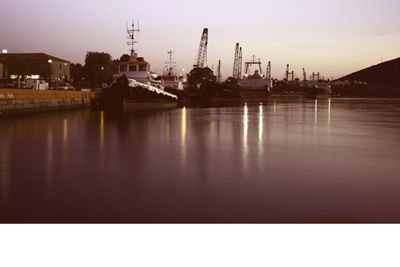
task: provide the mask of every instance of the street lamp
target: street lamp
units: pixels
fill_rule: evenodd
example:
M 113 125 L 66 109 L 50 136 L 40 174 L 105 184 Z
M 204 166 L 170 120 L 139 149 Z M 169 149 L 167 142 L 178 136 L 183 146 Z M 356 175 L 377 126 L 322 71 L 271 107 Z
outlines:
M 103 79 L 103 72 L 105 68 L 103 66 L 101 67 L 100 78 L 100 87 L 102 87 Z
M 3 54 L 7 54 L 8 52 L 8 50 L 7 49 L 3 49 L 2 52 Z
M 49 66 L 49 71 L 50 69 L 49 74 L 50 74 L 49 81 L 49 89 L 51 89 L 52 74 L 52 65 L 53 61 L 50 59 L 48 60 Z

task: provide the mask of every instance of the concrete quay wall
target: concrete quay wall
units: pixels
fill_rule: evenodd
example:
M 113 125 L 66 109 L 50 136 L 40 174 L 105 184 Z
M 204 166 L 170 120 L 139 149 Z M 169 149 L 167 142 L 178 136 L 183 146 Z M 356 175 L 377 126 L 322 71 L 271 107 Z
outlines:
M 33 90 L 9 89 L 0 89 L 0 115 L 30 112 L 52 110 L 73 108 L 90 106 L 90 92 L 66 91 L 57 91 L 47 90 L 43 91 Z

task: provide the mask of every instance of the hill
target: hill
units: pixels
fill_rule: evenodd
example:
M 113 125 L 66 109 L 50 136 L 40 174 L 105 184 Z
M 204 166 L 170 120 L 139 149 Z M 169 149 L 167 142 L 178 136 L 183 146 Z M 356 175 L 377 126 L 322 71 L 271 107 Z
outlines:
M 400 97 L 400 58 L 398 58 L 393 60 L 387 61 L 353 73 L 334 81 L 333 86 L 333 90 L 334 94 L 342 96 L 371 97 Z
M 366 82 L 371 85 L 377 85 L 394 88 L 400 88 L 400 58 L 398 58 L 393 60 L 387 61 L 356 72 L 338 79 L 340 81 L 348 81 L 352 82 L 357 81 L 361 81 Z

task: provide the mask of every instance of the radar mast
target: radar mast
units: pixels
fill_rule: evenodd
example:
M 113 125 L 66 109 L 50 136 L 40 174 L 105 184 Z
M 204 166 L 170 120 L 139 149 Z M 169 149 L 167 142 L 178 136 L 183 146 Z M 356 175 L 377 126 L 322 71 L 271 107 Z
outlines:
M 137 54 L 135 48 L 135 43 L 136 45 L 137 41 L 135 41 L 135 33 L 141 32 L 140 31 L 139 26 L 139 22 L 137 28 L 135 28 L 135 23 L 133 19 L 132 21 L 131 28 L 127 23 L 128 42 L 128 46 L 132 47 L 131 48 L 130 52 L 131 50 L 130 60 L 132 61 L 136 61 L 137 59 Z

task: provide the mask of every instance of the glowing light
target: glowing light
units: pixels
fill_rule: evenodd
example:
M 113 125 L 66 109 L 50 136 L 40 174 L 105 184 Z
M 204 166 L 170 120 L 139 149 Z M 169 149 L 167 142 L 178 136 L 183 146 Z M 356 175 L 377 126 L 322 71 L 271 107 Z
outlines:
M 8 50 L 7 49 L 3 49 L 2 52 L 3 54 L 7 54 L 8 52 Z
M 50 58 L 48 61 L 49 64 L 53 63 L 53 62 Z

